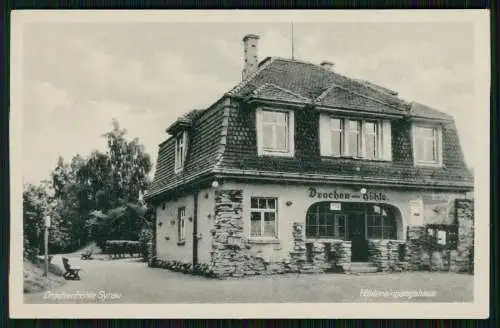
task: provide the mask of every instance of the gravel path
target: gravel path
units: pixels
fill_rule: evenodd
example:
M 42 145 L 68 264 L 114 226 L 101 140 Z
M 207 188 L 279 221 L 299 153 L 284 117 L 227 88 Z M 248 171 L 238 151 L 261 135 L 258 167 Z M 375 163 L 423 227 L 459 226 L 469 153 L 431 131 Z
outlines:
M 42 293 L 25 294 L 25 303 L 127 303 L 131 304 L 146 303 L 205 303 L 286 302 L 471 302 L 473 298 L 473 276 L 465 274 L 414 272 L 409 273 L 349 275 L 339 274 L 292 274 L 273 276 L 259 276 L 240 279 L 217 280 L 171 272 L 167 270 L 148 268 L 146 264 L 133 259 L 81 261 L 78 257 L 70 258 L 70 263 L 83 267 L 81 281 L 69 281 L 61 287 Z M 60 257 L 55 257 L 52 263 L 61 263 Z

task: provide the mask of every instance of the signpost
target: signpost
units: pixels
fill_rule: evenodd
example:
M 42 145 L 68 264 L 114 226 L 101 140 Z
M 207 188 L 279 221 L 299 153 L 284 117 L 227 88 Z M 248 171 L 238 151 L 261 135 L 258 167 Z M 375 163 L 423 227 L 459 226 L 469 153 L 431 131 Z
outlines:
M 45 277 L 48 276 L 48 237 L 50 225 L 50 216 L 46 216 L 44 220 L 44 240 L 45 256 L 44 275 Z

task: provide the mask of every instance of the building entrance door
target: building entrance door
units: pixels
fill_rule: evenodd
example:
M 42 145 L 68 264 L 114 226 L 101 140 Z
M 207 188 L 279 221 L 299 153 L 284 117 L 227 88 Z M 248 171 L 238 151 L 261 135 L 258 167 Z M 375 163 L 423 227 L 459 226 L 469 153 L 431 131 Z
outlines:
M 365 232 L 365 212 L 348 212 L 348 239 L 352 242 L 351 255 L 351 261 L 355 262 L 368 261 L 368 245 Z

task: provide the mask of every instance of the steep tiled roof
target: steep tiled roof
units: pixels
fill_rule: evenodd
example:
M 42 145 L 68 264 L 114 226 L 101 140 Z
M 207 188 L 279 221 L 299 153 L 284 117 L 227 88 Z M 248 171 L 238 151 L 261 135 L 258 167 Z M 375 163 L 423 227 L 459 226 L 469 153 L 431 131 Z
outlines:
M 207 174 L 257 174 L 283 177 L 300 175 L 323 180 L 338 178 L 353 181 L 381 181 L 395 185 L 403 183 L 423 186 L 452 185 L 467 188 L 471 187 L 473 182 L 472 173 L 466 168 L 455 125 L 450 116 L 418 103 L 408 103 L 398 98 L 394 91 L 374 85 L 366 81 L 351 79 L 317 65 L 300 61 L 269 57 L 259 64 L 259 69 L 224 95 L 217 103 L 205 110 L 195 110 L 180 118 L 170 128 L 174 132 L 176 124 L 190 130 L 187 156 L 184 169 L 181 173 L 174 174 L 174 139 L 170 138 L 160 145 L 154 181 L 145 199 L 155 197 Z M 250 100 L 261 100 L 312 105 L 327 108 L 339 108 L 385 115 L 439 120 L 443 122 L 443 168 L 420 168 L 414 166 L 410 129 L 411 122 L 403 119 L 394 121 L 392 125 L 392 136 L 393 162 L 360 161 L 345 159 L 324 159 L 320 157 L 318 132 L 319 116 L 316 111 L 306 110 L 296 111 L 295 158 L 261 158 L 257 156 L 255 125 L 255 116 L 252 111 L 242 110 L 241 105 Z
M 402 110 L 395 106 L 389 105 L 378 99 L 366 96 L 362 96 L 345 88 L 341 87 L 337 85 L 333 85 L 315 100 L 317 105 L 346 109 L 350 109 L 354 111 L 372 112 L 376 113 L 385 114 L 399 115 L 401 116 L 405 114 Z
M 192 180 L 212 170 L 218 161 L 221 154 L 221 139 L 224 122 L 224 111 L 217 108 L 209 109 L 202 113 L 198 112 L 198 116 L 190 129 L 186 160 L 184 169 L 179 173 L 174 173 L 174 165 L 175 139 L 172 137 L 160 144 L 154 179 L 151 187 L 148 191 L 146 198 L 150 198 L 170 189 Z
M 424 105 L 416 102 L 412 102 L 411 104 L 410 113 L 409 113 L 411 117 L 420 118 L 432 119 L 437 120 L 453 121 L 453 120 L 452 116 Z
M 296 174 L 305 173 L 321 177 L 336 176 L 340 178 L 347 178 L 353 181 L 382 180 L 388 183 L 429 184 L 453 184 L 469 186 L 472 184 L 472 175 L 465 164 L 456 129 L 453 123 L 445 124 L 443 130 L 443 167 L 414 167 L 413 162 L 413 157 L 409 122 L 405 120 L 392 124 L 392 140 L 394 152 L 392 162 L 364 161 L 349 159 L 324 159 L 320 158 L 318 129 L 319 117 L 314 111 L 299 111 L 295 113 L 296 130 L 294 158 L 262 157 L 257 156 L 255 125 L 255 116 L 250 112 L 232 108 L 230 112 L 227 142 L 220 166 L 223 170 L 254 172 L 267 172 Z
M 408 104 L 388 92 L 383 92 L 366 83 L 368 82 L 348 78 L 340 74 L 311 63 L 280 58 L 268 58 L 261 66 L 258 72 L 244 81 L 228 92 L 228 95 L 237 96 L 247 96 L 263 84 L 270 83 L 309 99 L 313 101 L 334 85 L 345 89 L 362 97 L 368 97 L 371 99 L 375 99 L 386 105 L 392 106 L 403 111 L 408 110 Z M 324 101 L 322 105 L 326 106 L 330 105 L 334 107 L 338 106 L 338 102 L 330 103 Z
M 311 101 L 307 98 L 302 96 L 271 83 L 264 83 L 259 87 L 254 90 L 249 96 L 249 98 L 256 98 L 266 100 L 270 100 L 290 102 L 297 103 L 308 103 Z

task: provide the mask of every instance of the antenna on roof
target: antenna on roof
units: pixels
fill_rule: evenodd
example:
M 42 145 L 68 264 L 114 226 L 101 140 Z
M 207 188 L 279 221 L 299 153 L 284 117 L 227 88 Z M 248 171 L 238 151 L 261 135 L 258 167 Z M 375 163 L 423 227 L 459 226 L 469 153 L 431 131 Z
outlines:
M 293 22 L 291 22 L 291 58 L 293 61 L 294 57 L 294 35 Z

